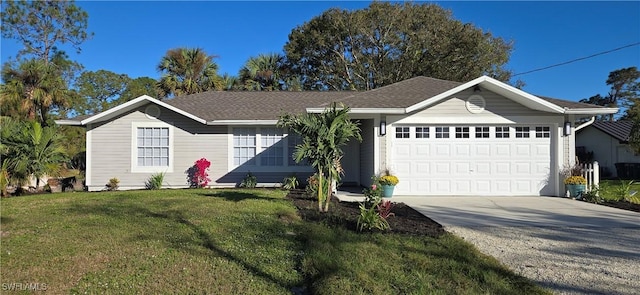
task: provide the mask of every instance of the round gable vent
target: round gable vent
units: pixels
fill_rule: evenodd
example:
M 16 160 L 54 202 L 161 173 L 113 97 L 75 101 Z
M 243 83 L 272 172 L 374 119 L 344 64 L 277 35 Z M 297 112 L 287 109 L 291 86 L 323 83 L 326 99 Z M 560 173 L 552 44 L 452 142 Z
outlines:
M 150 105 L 146 107 L 145 112 L 146 116 L 150 119 L 157 119 L 160 115 L 161 112 L 158 106 L 154 105 Z
M 480 113 L 485 110 L 486 103 L 485 99 L 480 95 L 474 94 L 469 97 L 466 102 L 466 107 L 468 111 L 475 114 Z

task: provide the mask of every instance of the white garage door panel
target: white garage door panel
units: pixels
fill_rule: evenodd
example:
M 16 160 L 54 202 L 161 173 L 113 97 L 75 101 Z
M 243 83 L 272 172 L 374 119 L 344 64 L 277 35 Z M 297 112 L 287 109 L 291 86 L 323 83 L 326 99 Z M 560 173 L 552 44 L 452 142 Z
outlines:
M 530 138 L 515 138 L 515 128 L 511 126 L 509 138 L 495 138 L 495 128 L 490 126 L 490 138 L 475 138 L 475 126 L 469 126 L 469 138 L 455 138 L 455 126 L 449 126 L 449 138 L 435 138 L 435 126 L 430 126 L 429 138 L 415 138 L 415 127 L 410 126 L 411 138 L 392 138 L 391 154 L 394 173 L 398 175 L 400 182 L 396 188 L 396 194 L 403 195 L 539 195 L 542 189 L 548 182 L 551 159 L 551 145 L 550 138 L 535 138 L 535 126 L 531 126 Z

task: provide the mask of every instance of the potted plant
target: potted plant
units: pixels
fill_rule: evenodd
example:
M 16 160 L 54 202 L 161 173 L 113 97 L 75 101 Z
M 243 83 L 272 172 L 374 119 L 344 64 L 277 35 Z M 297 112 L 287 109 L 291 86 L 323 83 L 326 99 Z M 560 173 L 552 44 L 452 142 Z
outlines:
M 388 198 L 392 197 L 395 186 L 397 185 L 399 181 L 398 177 L 395 176 L 390 174 L 389 171 L 386 171 L 384 176 L 380 177 L 379 182 L 382 187 L 382 195 L 384 198 Z
M 570 194 L 570 198 L 575 198 L 580 195 L 584 193 L 586 190 L 586 185 L 587 181 L 585 177 L 581 176 L 574 176 L 576 175 L 568 177 L 564 181 L 564 182 Z

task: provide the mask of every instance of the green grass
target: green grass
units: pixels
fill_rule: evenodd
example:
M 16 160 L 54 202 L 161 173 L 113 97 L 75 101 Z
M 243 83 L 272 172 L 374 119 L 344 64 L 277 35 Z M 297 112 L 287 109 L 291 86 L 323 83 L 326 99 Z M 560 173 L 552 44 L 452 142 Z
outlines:
M 481 254 L 469 244 L 449 234 L 437 239 L 391 234 L 361 234 L 301 221 L 289 201 L 283 199 L 285 193 L 277 190 L 194 190 L 68 193 L 9 198 L 0 200 L 0 214 L 2 227 L 0 259 L 1 283 L 45 283 L 48 291 L 55 293 L 150 293 L 287 294 L 293 287 L 308 284 L 316 294 L 537 294 L 546 292 L 525 279 L 509 271 L 492 258 Z

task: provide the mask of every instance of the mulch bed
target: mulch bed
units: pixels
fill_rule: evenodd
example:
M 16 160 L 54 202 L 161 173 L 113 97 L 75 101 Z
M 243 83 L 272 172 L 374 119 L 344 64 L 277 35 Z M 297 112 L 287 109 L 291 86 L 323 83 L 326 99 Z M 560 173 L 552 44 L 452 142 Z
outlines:
M 291 190 L 287 196 L 294 204 L 303 220 L 314 222 L 320 222 L 330 226 L 342 227 L 357 232 L 357 220 L 360 213 L 359 204 L 356 202 L 339 202 L 337 198 L 333 197 L 329 206 L 329 212 L 323 213 L 319 212 L 317 199 L 306 195 L 304 190 Z M 440 224 L 425 216 L 403 203 L 395 203 L 392 212 L 395 214 L 387 219 L 391 229 L 385 233 L 397 233 L 413 235 L 421 235 L 433 237 L 439 237 L 446 232 Z
M 629 202 L 619 201 L 607 201 L 603 203 L 602 204 L 602 205 L 631 211 L 638 212 L 640 213 L 640 204 L 634 204 Z

